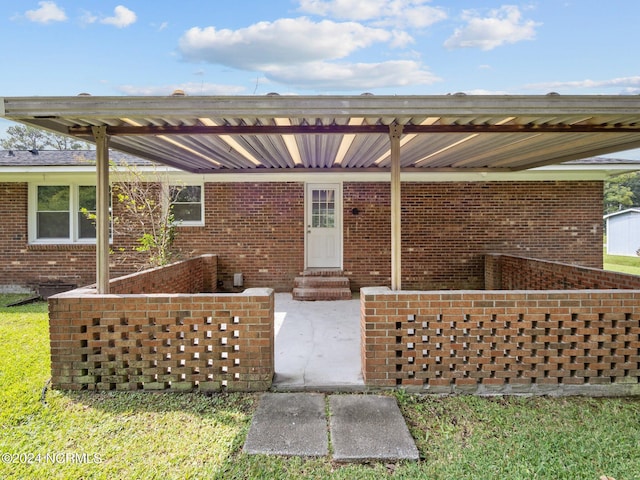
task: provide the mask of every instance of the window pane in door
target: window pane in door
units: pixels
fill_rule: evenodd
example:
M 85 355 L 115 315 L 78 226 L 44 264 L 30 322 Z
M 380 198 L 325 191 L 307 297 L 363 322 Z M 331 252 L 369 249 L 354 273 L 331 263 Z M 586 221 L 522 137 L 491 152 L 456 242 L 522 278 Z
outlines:
M 313 190 L 312 195 L 312 228 L 333 228 L 335 225 L 335 203 L 334 199 L 335 193 L 333 189 L 323 190 Z

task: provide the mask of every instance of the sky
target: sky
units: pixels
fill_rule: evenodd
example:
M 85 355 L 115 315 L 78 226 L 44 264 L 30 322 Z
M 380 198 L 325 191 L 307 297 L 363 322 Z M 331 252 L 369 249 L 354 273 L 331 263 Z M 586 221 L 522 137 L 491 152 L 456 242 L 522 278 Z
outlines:
M 529 1 L 459 0 L 207 0 L 124 0 L 114 1 L 46 0 L 0 1 L 0 96 L 73 96 L 83 93 L 112 96 L 167 95 L 180 88 L 188 95 L 262 95 L 273 92 L 283 95 L 375 94 L 380 95 L 438 95 L 461 92 L 469 94 L 516 94 L 535 95 L 553 92 L 569 95 L 640 95 L 640 57 L 636 45 L 640 8 L 638 0 L 533 0 Z M 11 123 L 4 120 L 0 122 L 0 137 Z

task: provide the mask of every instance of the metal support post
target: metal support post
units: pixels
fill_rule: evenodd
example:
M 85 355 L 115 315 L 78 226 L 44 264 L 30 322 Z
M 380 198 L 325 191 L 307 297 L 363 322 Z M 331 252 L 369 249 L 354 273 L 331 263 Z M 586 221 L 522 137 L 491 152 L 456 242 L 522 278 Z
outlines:
M 391 155 L 391 250 L 392 254 L 391 263 L 391 287 L 393 291 L 401 290 L 401 174 L 400 151 L 400 142 L 403 130 L 403 126 L 398 124 L 391 124 L 390 129 Z
M 96 168 L 97 172 L 96 203 L 96 241 L 97 269 L 96 273 L 97 291 L 100 294 L 109 294 L 109 209 L 110 201 L 109 197 L 110 193 L 109 188 L 109 164 L 108 137 L 106 131 L 106 126 L 94 126 L 92 129 L 96 144 Z

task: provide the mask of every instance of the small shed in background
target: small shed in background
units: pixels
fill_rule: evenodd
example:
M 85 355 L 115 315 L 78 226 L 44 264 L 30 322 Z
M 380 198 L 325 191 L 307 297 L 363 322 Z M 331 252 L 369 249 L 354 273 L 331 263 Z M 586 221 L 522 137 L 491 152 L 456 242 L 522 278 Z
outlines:
M 606 221 L 606 243 L 607 253 L 611 255 L 615 255 L 636 256 L 640 246 L 640 208 L 633 208 L 609 214 L 604 217 Z

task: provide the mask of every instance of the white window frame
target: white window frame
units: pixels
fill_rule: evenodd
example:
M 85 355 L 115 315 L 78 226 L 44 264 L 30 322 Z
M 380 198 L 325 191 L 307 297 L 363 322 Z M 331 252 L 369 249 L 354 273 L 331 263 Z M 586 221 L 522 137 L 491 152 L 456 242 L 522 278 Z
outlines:
M 205 226 L 205 204 L 204 200 L 205 194 L 205 189 L 204 184 L 200 183 L 169 183 L 166 192 L 165 198 L 168 198 L 169 205 L 174 204 L 171 200 L 170 195 L 171 189 L 175 188 L 194 187 L 200 187 L 200 206 L 201 212 L 200 216 L 201 220 L 197 221 L 193 221 L 175 220 L 173 224 L 177 227 L 186 226 L 184 227 L 197 226 Z
M 79 187 L 94 187 L 96 186 L 86 182 L 76 182 L 74 183 L 53 181 L 44 183 L 29 183 L 28 192 L 28 238 L 29 244 L 36 245 L 54 245 L 77 244 L 96 245 L 96 238 L 79 238 L 79 224 L 77 215 L 79 211 Z M 65 238 L 37 238 L 38 189 L 40 186 L 60 186 L 69 187 L 69 237 Z M 110 242 L 112 241 L 113 230 L 111 227 Z

